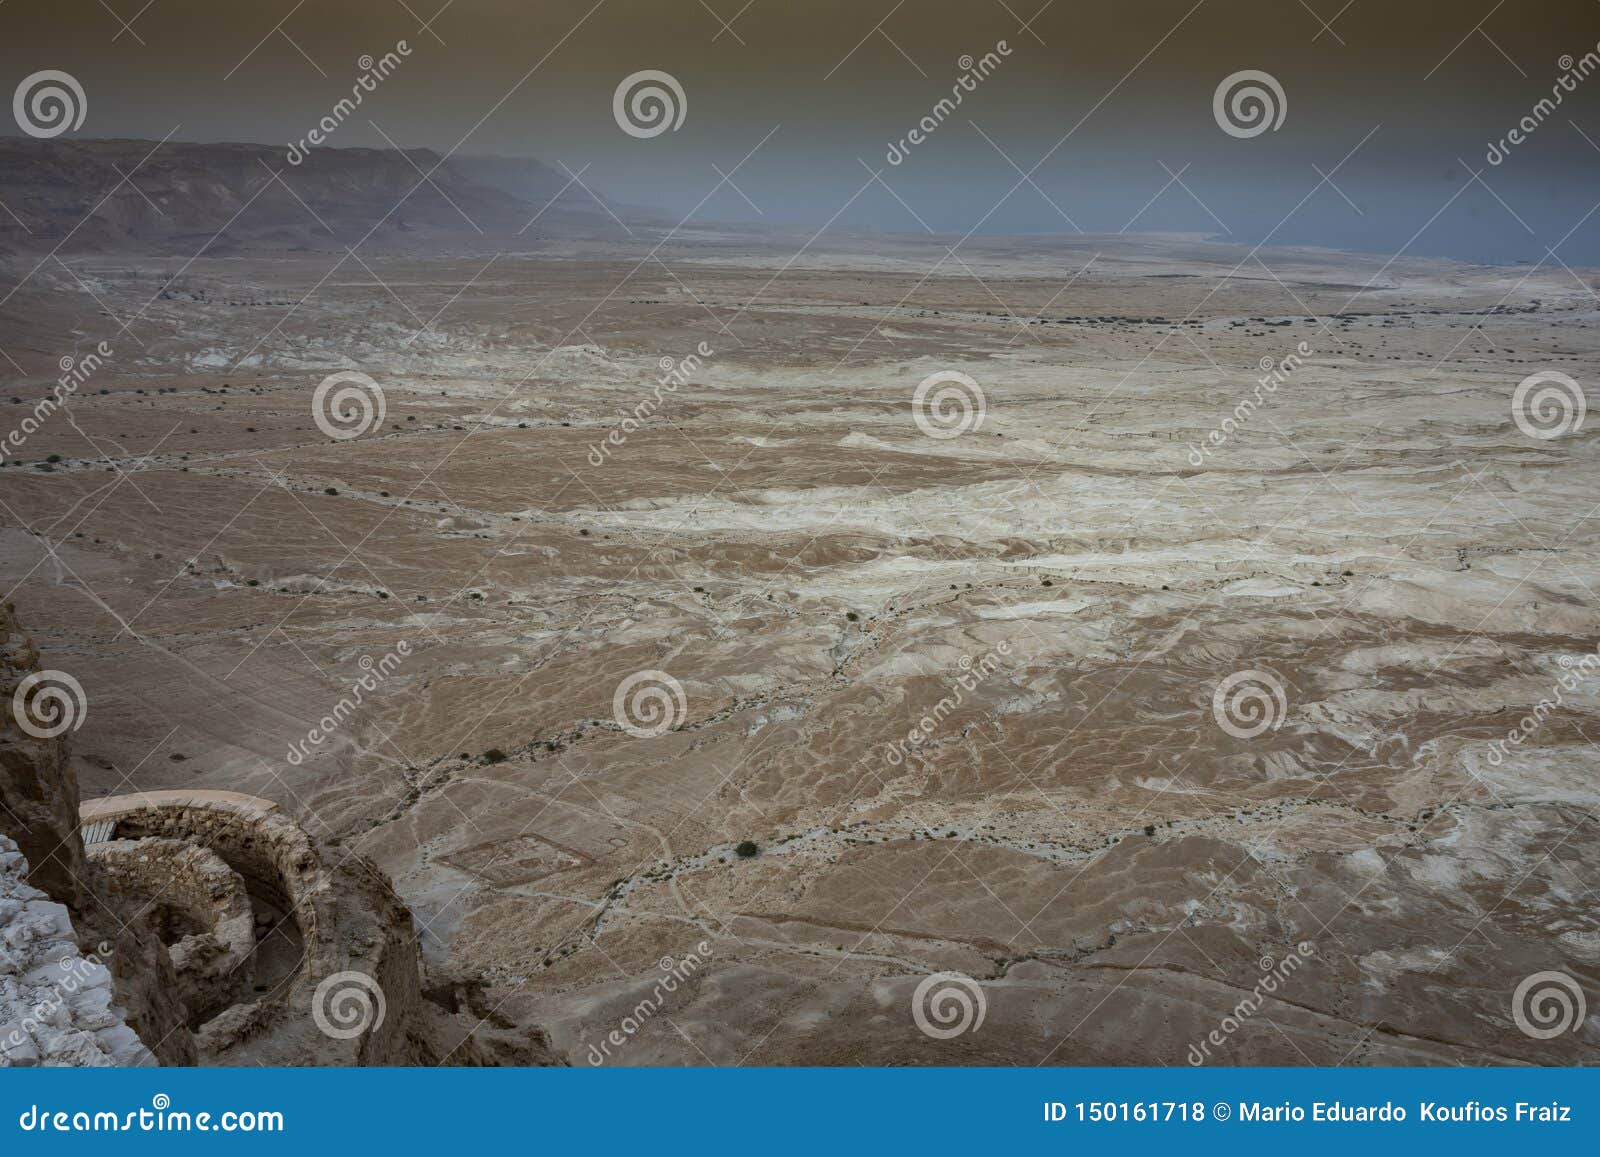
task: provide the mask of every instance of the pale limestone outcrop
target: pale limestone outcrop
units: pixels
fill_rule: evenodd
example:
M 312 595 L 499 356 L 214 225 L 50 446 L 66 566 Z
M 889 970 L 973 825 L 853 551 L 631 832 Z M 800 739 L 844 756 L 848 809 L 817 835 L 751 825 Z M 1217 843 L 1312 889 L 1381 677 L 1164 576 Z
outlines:
M 127 1021 L 162 1064 L 193 1064 L 197 1057 L 168 953 L 138 912 L 118 913 L 106 905 L 98 869 L 87 862 L 78 825 L 79 787 L 67 764 L 66 732 L 56 736 L 32 734 L 21 726 L 18 713 L 26 715 L 38 692 L 22 686 L 40 668 L 37 648 L 15 623 L 11 605 L 0 605 L 0 835 L 9 836 L 28 864 L 27 882 L 65 909 L 82 951 L 97 954 L 110 970 L 117 1005 L 126 1010 Z M 6 933 L 7 918 L 0 916 L 0 936 Z M 104 942 L 110 953 L 95 951 Z
M 155 1057 L 126 1022 L 124 1011 L 115 1004 L 112 975 L 105 962 L 113 947 L 107 943 L 86 954 L 80 949 L 67 908 L 25 882 L 29 864 L 12 840 L 0 835 L 0 1066 L 64 1065 L 71 1066 L 141 1066 L 157 1064 Z

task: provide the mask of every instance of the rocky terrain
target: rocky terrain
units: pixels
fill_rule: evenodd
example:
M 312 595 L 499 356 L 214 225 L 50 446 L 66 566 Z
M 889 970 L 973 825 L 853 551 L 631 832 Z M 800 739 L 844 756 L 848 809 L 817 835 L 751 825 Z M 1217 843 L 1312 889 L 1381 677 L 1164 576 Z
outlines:
M 364 858 L 314 841 L 273 802 L 231 792 L 143 792 L 96 799 L 65 820 L 37 803 L 74 804 L 78 793 L 61 735 L 83 711 L 71 681 L 34 665 L 32 645 L 0 606 L 0 640 L 6 661 L 0 683 L 8 703 L 0 794 L 0 1066 L 189 1064 L 364 1065 L 521 1065 L 553 1063 L 542 1034 L 481 1025 L 470 1007 L 468 990 L 433 972 L 425 991 L 412 915 L 383 874 Z M 32 863 L 9 834 L 27 842 Z
M 0 577 L 50 667 L 81 681 L 84 708 L 71 751 L 84 799 L 160 789 L 238 791 L 273 801 L 320 845 L 370 858 L 414 916 L 428 991 L 481 1032 L 542 1040 L 571 1064 L 1369 1064 L 1594 1063 L 1600 1024 L 1593 1012 L 1544 1039 L 1521 1029 L 1520 984 L 1560 972 L 1600 1010 L 1595 733 L 1600 723 L 1597 442 L 1591 419 L 1545 438 L 1517 420 L 1519 382 L 1552 369 L 1592 386 L 1600 319 L 1592 274 L 1127 237 L 917 242 L 700 233 L 463 257 L 302 253 L 170 263 L 137 254 L 7 266 L 0 343 L 14 364 L 0 419 L 18 423 L 61 376 L 60 358 L 113 349 L 0 470 Z M 331 432 L 316 389 L 337 371 L 366 375 L 366 413 Z M 943 973 L 971 1014 L 920 1004 Z M 913 405 L 920 384 L 937 378 L 945 405 Z
M 95 1067 L 115 1065 L 155 1065 L 155 1059 L 126 1022 L 123 1010 L 114 1006 L 113 982 L 104 958 L 111 950 L 107 944 L 100 955 L 79 948 L 67 909 L 24 881 L 28 866 L 14 842 L 0 835 L 0 925 L 4 930 L 4 942 L 0 944 L 0 1064 L 15 1066 L 50 1064 Z

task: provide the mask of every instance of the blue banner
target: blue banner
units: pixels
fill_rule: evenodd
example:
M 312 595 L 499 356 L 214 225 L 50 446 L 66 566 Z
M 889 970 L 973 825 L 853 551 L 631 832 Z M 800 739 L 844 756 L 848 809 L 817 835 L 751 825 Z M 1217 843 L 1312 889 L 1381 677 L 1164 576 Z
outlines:
M 1033 1153 L 1225 1152 L 1235 1157 L 1250 1143 L 1293 1144 L 1295 1152 L 1351 1153 L 1351 1145 L 1389 1150 L 1432 1144 L 1504 1154 L 1507 1144 L 1556 1145 L 1559 1152 L 1595 1152 L 1599 1069 L 749 1069 L 258 1069 L 12 1070 L 0 1073 L 0 1153 L 31 1153 L 70 1148 L 163 1153 L 236 1147 L 271 1151 L 376 1153 L 499 1143 L 521 1152 L 583 1152 L 780 1154 L 990 1151 L 1022 1143 Z

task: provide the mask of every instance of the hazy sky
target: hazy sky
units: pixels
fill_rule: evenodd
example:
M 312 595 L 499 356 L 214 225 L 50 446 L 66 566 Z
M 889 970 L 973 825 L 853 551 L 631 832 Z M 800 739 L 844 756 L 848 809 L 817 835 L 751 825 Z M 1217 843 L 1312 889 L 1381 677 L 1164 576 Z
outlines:
M 1165 229 L 1392 252 L 1415 236 L 1409 252 L 1501 261 L 1542 258 L 1549 245 L 1568 263 L 1600 264 L 1599 180 L 1600 130 L 1600 71 L 1576 86 L 1498 166 L 1484 155 L 1556 87 L 1564 56 L 1580 58 L 1600 42 L 1600 3 L 1584 0 L 1146 0 L 1088 3 L 1053 0 L 749 0 L 684 0 L 153 0 L 127 31 L 105 6 L 132 20 L 145 0 L 9 0 L 0 7 L 0 76 L 9 90 L 38 69 L 63 69 L 83 84 L 89 109 L 79 136 L 176 137 L 286 143 L 303 137 L 356 82 L 363 53 L 379 57 L 404 38 L 412 53 L 329 139 L 336 146 L 397 144 L 561 161 L 610 196 L 698 219 L 807 223 L 900 230 L 1012 232 Z M 622 78 L 645 68 L 672 73 L 687 96 L 682 128 L 643 140 L 624 133 L 613 118 L 612 96 Z M 1212 114 L 1218 82 L 1242 69 L 1269 72 L 1285 92 L 1282 126 L 1247 139 L 1226 134 Z M 958 82 L 964 54 L 979 58 L 1004 39 L 1011 54 L 898 166 L 884 157 Z M 767 142 L 707 201 L 707 192 L 765 138 Z

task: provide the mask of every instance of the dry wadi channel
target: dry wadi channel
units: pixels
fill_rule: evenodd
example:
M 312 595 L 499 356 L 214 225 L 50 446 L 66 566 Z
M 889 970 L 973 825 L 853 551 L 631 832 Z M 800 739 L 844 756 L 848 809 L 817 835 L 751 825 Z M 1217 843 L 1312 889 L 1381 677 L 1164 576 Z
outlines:
M 1565 273 L 1269 250 L 1143 239 L 968 243 L 968 263 L 938 269 L 938 246 L 879 241 L 796 248 L 729 235 L 671 242 L 648 264 L 622 242 L 483 261 L 388 256 L 337 270 L 322 256 L 200 258 L 151 301 L 171 271 L 155 260 L 83 258 L 37 276 L 5 307 L 6 348 L 29 372 L 0 404 L 8 429 L 49 389 L 65 352 L 113 351 L 0 470 L 0 573 L 44 666 L 74 674 L 88 704 L 70 756 L 84 799 L 160 789 L 237 791 L 272 802 L 326 848 L 360 853 L 385 872 L 416 923 L 425 987 L 452 987 L 484 1031 L 543 1036 L 557 1059 L 580 1065 L 626 1021 L 604 1063 L 1181 1063 L 1290 954 L 1299 965 L 1212 1053 L 1213 1064 L 1595 1062 L 1596 1023 L 1546 1042 L 1516 1031 L 1510 997 L 1524 976 L 1559 969 L 1600 993 L 1596 756 L 1599 445 L 1593 424 L 1548 439 L 1513 421 L 1513 392 L 1528 374 L 1553 369 L 1593 385 L 1600 328 L 1593 290 Z M 357 438 L 331 439 L 314 421 L 313 390 L 336 370 L 364 374 L 383 389 L 383 420 Z M 985 1007 L 981 1025 L 949 1038 L 921 1031 L 912 1002 L 926 976 L 970 977 Z M 930 436 L 912 408 L 919 382 L 955 372 L 978 386 L 983 402 L 957 436 Z M 668 725 L 625 728 L 615 695 L 638 672 L 671 676 L 640 700 Z M 1253 674 L 1263 718 L 1224 725 L 1216 690 L 1234 674 Z M 1557 706 L 1521 723 L 1575 671 Z

